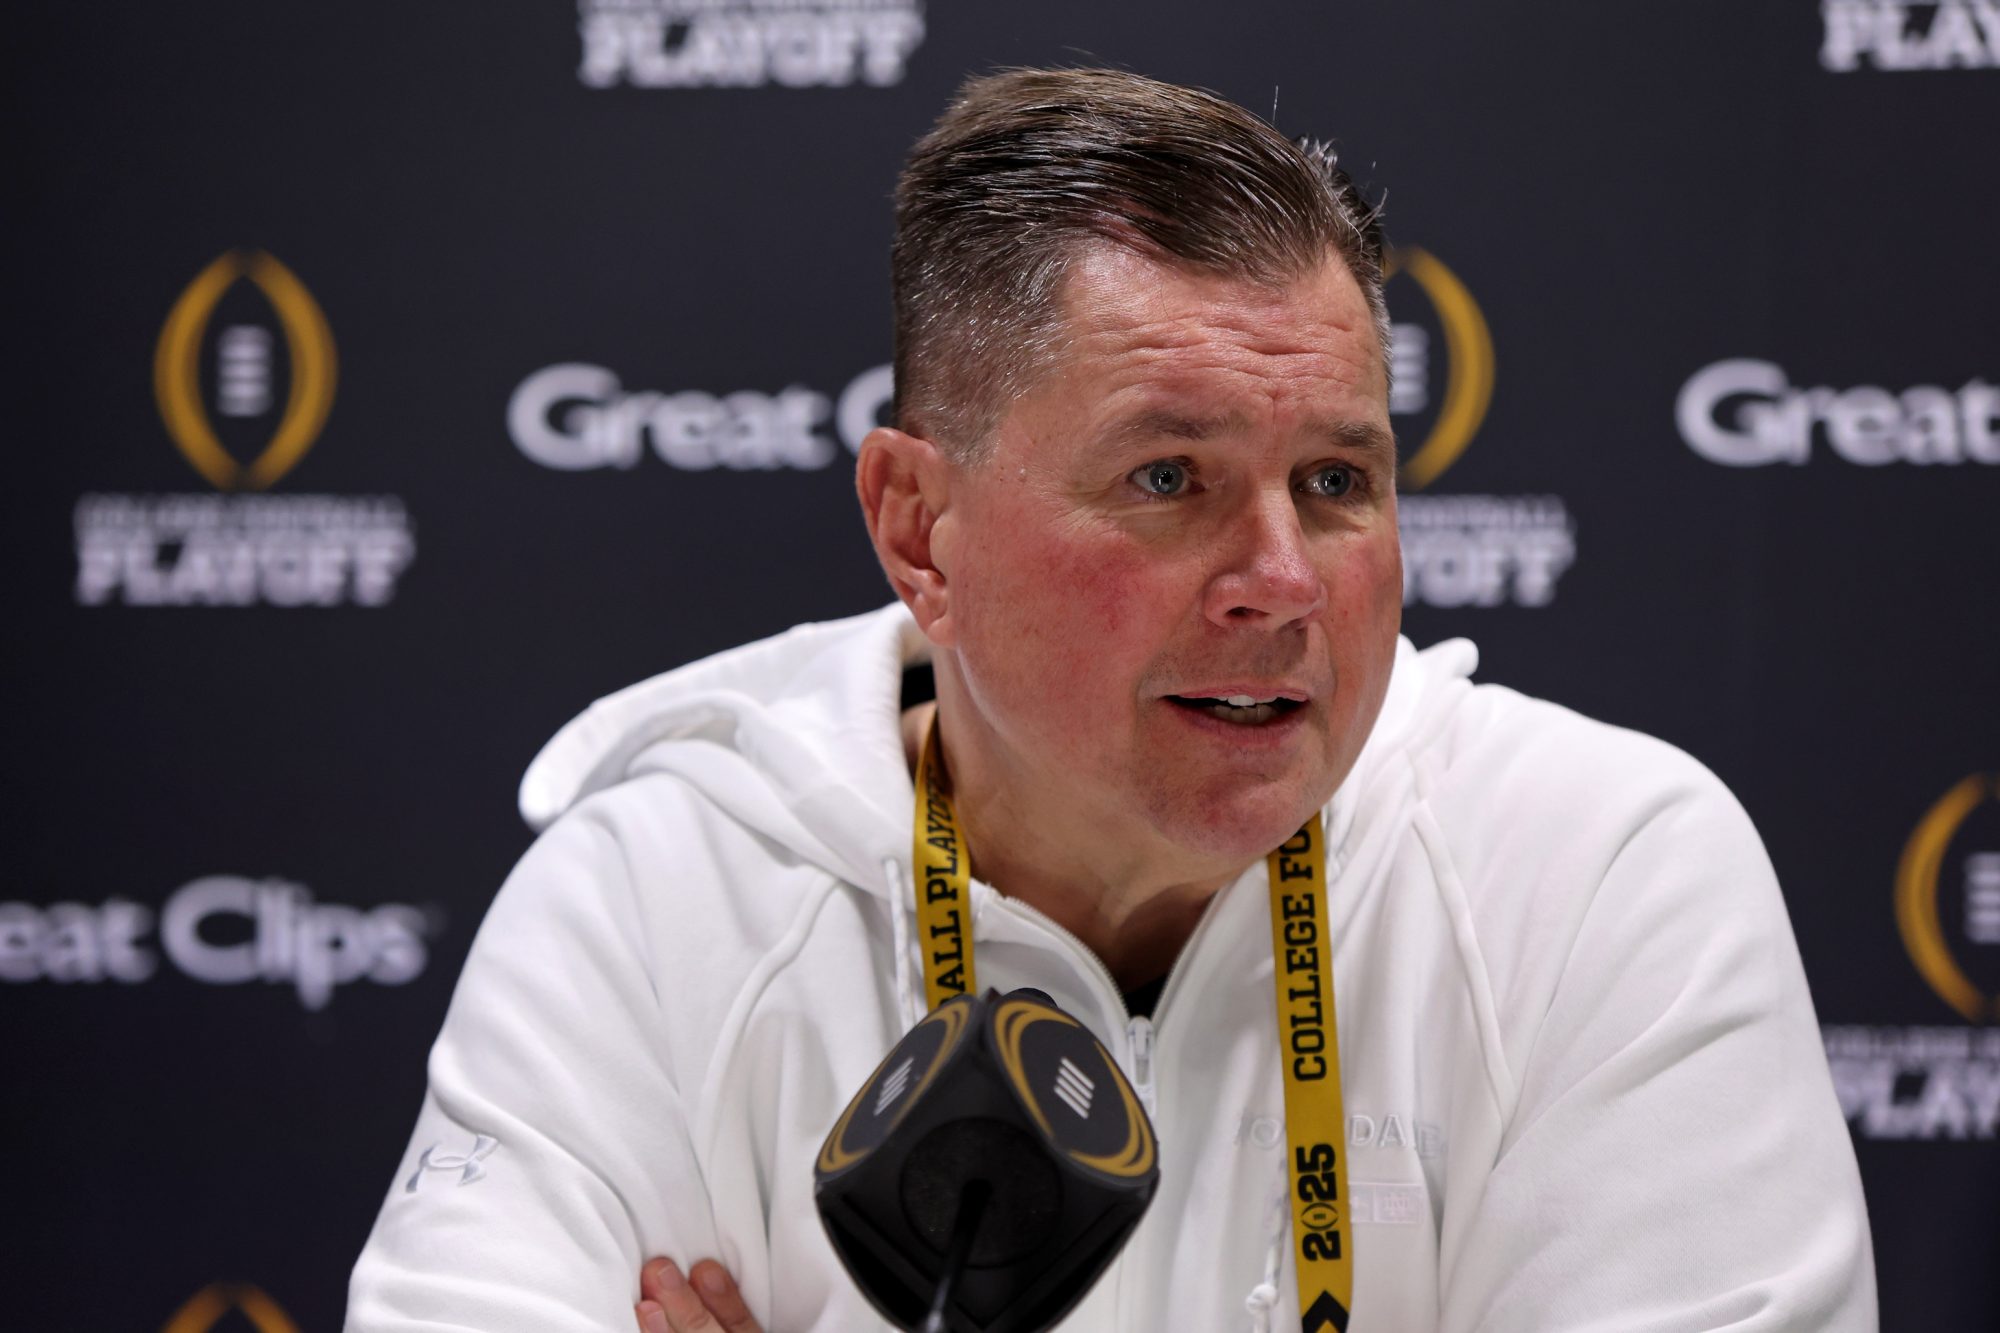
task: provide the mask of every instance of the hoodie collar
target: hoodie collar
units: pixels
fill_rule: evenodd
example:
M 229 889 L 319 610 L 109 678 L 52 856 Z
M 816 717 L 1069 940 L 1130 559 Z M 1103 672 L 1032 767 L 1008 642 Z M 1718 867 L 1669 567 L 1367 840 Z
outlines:
M 519 811 L 539 831 L 580 800 L 634 777 L 662 773 L 680 778 L 745 825 L 872 893 L 888 893 L 883 861 L 905 862 L 909 854 L 912 783 L 904 758 L 899 721 L 902 672 L 930 657 L 930 646 L 900 602 L 845 620 L 807 624 L 658 675 L 599 700 L 561 729 L 532 761 L 520 785 Z M 1330 842 L 1337 847 L 1387 757 L 1426 743 L 1476 665 L 1477 651 L 1467 639 L 1449 640 L 1421 653 L 1399 638 L 1389 689 L 1369 740 L 1330 806 Z

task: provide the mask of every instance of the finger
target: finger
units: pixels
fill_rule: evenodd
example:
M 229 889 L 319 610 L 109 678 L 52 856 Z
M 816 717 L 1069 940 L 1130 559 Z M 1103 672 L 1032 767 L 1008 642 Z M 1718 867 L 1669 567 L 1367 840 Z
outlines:
M 673 1333 L 663 1309 L 656 1301 L 648 1299 L 639 1302 L 635 1308 L 635 1314 L 638 1320 L 642 1333 Z
M 713 1260 L 703 1260 L 695 1265 L 690 1275 L 693 1284 L 725 1333 L 762 1333 L 732 1277 L 722 1265 Z
M 655 1258 L 647 1262 L 641 1269 L 641 1300 L 664 1305 L 664 1288 L 662 1270 L 672 1267 L 671 1261 L 664 1258 Z
M 663 1311 L 670 1333 L 719 1333 L 722 1327 L 709 1312 L 699 1295 L 671 1261 L 661 1261 L 654 1270 L 656 1294 L 654 1298 Z

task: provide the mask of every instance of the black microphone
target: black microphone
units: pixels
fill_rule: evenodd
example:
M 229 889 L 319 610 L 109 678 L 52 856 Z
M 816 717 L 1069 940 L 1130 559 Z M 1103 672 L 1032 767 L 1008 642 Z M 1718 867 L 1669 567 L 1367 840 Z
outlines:
M 1129 1238 L 1158 1186 L 1158 1151 L 1152 1124 L 1123 1072 L 1091 1032 L 1038 990 L 955 997 L 926 1016 L 894 1047 L 847 1106 L 824 1143 L 815 1167 L 815 1198 L 830 1242 L 859 1289 L 886 1319 L 908 1333 L 1029 1333 L 1053 1326 L 1081 1300 Z

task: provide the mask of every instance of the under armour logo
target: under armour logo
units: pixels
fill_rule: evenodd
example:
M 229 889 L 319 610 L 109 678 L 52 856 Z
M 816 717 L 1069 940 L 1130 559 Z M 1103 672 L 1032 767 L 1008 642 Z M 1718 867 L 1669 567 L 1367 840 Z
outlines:
M 486 1173 L 481 1162 L 499 1147 L 497 1139 L 484 1135 L 476 1135 L 470 1151 L 464 1153 L 442 1152 L 443 1143 L 435 1144 L 425 1149 L 420 1158 L 417 1169 L 406 1183 L 406 1192 L 416 1192 L 425 1173 L 431 1171 L 455 1171 L 460 1173 L 457 1183 L 462 1186 L 482 1178 Z

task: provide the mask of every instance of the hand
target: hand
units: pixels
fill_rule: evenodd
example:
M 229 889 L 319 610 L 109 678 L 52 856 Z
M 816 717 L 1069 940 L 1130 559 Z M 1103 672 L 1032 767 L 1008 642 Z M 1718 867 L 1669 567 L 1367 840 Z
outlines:
M 729 1273 L 715 1260 L 702 1260 L 685 1277 L 671 1260 L 659 1258 L 648 1261 L 641 1271 L 641 1298 L 635 1310 L 642 1333 L 762 1333 Z

